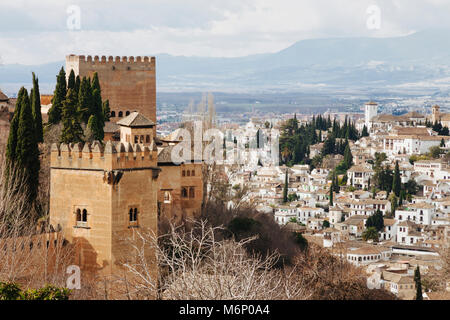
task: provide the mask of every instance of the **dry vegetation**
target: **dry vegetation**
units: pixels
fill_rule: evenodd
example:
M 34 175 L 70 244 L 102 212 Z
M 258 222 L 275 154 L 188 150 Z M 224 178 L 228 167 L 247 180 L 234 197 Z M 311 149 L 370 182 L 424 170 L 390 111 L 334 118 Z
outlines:
M 36 224 L 36 213 L 33 206 L 26 202 L 23 174 L 14 168 L 4 169 L 4 164 L 0 169 L 1 173 L 0 182 L 0 282 L 16 282 L 27 288 L 38 288 L 50 283 L 59 286 L 65 286 L 65 270 L 72 260 L 73 254 L 71 246 L 64 239 L 62 233 L 48 231 L 45 223 Z

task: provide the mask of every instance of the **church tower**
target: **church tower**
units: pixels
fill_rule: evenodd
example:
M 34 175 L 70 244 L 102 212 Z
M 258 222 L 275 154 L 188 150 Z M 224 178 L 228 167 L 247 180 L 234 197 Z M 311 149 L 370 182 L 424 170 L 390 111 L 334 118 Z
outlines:
M 368 130 L 372 129 L 371 128 L 371 122 L 370 122 L 373 118 L 377 116 L 378 110 L 378 104 L 374 102 L 369 102 L 365 104 L 365 124 Z
M 434 105 L 433 107 L 432 105 L 432 124 L 436 123 L 434 122 L 439 122 L 440 118 L 440 107 L 438 105 Z

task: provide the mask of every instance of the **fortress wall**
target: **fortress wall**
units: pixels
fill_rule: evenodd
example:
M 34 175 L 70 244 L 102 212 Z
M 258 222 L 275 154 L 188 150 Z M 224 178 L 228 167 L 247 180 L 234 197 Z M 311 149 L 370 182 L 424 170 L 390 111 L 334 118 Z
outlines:
M 99 170 L 108 171 L 112 170 L 140 168 L 156 167 L 157 163 L 157 152 L 152 150 L 147 146 L 136 144 L 120 143 L 116 145 L 112 142 L 108 141 L 104 148 L 97 141 L 92 144 L 74 144 L 68 145 L 63 143 L 59 145 L 53 143 L 51 151 L 51 168 L 71 168 L 77 170 Z
M 156 73 L 155 75 L 156 62 L 155 57 L 115 57 L 83 56 L 70 55 L 66 57 L 66 73 L 69 74 L 71 69 L 81 77 L 92 77 L 96 71 L 99 77 L 102 93 L 102 99 L 110 101 L 110 109 L 115 112 L 116 116 L 110 120 L 117 121 L 122 119 L 118 117 L 119 112 L 123 112 L 123 118 L 128 110 L 130 112 L 136 111 L 141 113 L 149 119 L 156 123 Z

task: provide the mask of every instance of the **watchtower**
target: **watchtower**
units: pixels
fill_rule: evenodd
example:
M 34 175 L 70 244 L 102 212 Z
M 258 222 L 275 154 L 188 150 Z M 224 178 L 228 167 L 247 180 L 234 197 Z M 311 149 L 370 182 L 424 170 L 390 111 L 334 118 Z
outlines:
M 86 77 L 92 77 L 96 71 L 99 78 L 103 100 L 109 100 L 111 112 L 111 121 L 116 122 L 134 112 L 139 112 L 156 124 L 156 79 L 155 68 L 156 66 L 155 57 L 126 57 L 114 57 L 98 56 L 68 55 L 66 58 L 66 74 L 69 75 L 71 70 L 81 78 Z
M 81 144 L 53 144 L 51 151 L 50 223 L 62 230 L 67 240 L 75 244 L 78 249 L 78 263 L 83 269 L 99 271 L 103 274 L 112 274 L 120 261 L 131 254 L 130 243 L 124 240 L 133 236 L 133 230 L 157 232 L 157 207 L 158 185 L 157 180 L 160 170 L 157 166 L 157 149 L 153 142 L 148 145 L 108 141 L 104 147 L 99 142 Z

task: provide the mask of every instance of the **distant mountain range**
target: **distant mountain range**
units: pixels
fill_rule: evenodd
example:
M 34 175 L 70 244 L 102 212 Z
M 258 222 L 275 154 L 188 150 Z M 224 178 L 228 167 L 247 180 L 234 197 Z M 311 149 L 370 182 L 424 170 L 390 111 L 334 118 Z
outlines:
M 300 41 L 277 53 L 254 55 L 235 58 L 213 58 L 174 56 L 166 54 L 157 55 L 157 71 L 158 91 L 175 91 L 274 92 L 292 91 L 313 92 L 328 92 L 332 91 L 347 92 L 362 90 L 384 90 L 394 92 L 424 92 L 432 94 L 449 95 L 450 89 L 450 30 L 430 30 L 416 33 L 405 37 L 389 38 L 340 38 L 305 40 Z M 30 71 L 37 72 L 41 85 L 51 91 L 55 81 L 57 72 L 64 62 L 58 62 L 35 66 L 9 65 L 0 66 L 0 87 L 7 92 L 9 88 L 16 90 L 20 85 L 31 83 Z

